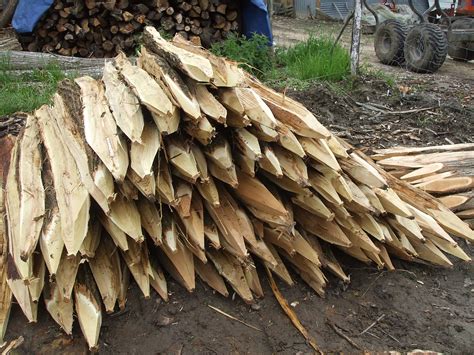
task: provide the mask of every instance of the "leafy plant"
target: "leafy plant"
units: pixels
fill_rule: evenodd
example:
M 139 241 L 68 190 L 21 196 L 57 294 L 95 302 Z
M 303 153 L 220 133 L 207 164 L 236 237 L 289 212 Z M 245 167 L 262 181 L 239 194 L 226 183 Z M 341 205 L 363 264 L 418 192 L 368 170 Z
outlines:
M 223 41 L 212 45 L 211 50 L 214 54 L 226 57 L 239 63 L 246 70 L 260 78 L 264 78 L 266 73 L 272 70 L 274 66 L 274 59 L 269 46 L 268 45 L 268 38 L 263 35 L 255 34 L 249 38 L 232 33 Z

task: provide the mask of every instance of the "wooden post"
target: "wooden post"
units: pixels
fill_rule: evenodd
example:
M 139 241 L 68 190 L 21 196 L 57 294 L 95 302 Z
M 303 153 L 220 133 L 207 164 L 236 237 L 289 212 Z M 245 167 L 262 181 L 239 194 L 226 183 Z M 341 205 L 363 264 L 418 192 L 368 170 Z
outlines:
M 355 76 L 358 74 L 359 62 L 360 47 L 361 33 L 361 24 L 362 8 L 362 4 L 361 0 L 355 0 L 354 14 L 352 35 L 351 52 L 351 75 Z

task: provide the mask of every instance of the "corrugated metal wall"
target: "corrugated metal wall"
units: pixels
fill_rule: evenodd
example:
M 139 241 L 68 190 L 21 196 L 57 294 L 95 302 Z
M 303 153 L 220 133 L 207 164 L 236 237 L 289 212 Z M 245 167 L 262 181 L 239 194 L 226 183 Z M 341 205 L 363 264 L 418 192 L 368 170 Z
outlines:
M 308 17 L 310 13 L 313 15 L 315 14 L 316 6 L 316 0 L 295 0 L 294 3 L 294 7 L 295 13 L 297 17 Z
M 331 17 L 337 19 L 344 19 L 354 6 L 353 0 L 320 0 L 320 7 L 322 12 Z M 297 17 L 308 17 L 310 13 L 315 16 L 316 10 L 316 4 L 317 0 L 294 0 L 295 13 Z M 413 0 L 415 7 L 422 12 L 428 8 L 428 0 Z M 395 3 L 402 5 L 402 4 L 407 5 L 409 0 L 399 0 Z M 368 0 L 369 4 L 381 3 L 379 0 Z

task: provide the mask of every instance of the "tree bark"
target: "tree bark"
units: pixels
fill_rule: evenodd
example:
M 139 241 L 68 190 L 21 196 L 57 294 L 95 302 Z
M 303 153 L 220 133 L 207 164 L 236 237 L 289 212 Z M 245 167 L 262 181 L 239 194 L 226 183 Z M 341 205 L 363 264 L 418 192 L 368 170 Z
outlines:
M 362 3 L 361 0 L 355 0 L 354 15 L 352 35 L 351 52 L 351 75 L 355 76 L 358 74 L 359 64 L 361 32 Z

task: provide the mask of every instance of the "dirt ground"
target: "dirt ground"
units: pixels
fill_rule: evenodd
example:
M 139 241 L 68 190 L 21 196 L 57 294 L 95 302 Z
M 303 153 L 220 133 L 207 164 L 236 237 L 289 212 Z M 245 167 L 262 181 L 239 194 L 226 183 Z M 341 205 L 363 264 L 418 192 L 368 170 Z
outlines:
M 453 269 L 443 269 L 421 264 L 411 264 L 395 260 L 396 272 L 387 272 L 355 261 L 346 255 L 337 256 L 352 281 L 345 285 L 327 272 L 329 283 L 325 298 L 319 297 L 294 274 L 295 286 L 291 288 L 278 281 L 282 294 L 293 304 L 297 315 L 325 352 L 361 353 L 336 333 L 326 322 L 330 320 L 365 351 L 377 351 L 425 349 L 454 354 L 472 354 L 474 346 L 474 264 L 455 261 Z M 100 353 L 149 353 L 184 354 L 199 353 L 304 354 L 312 351 L 281 310 L 270 289 L 264 271 L 259 270 L 266 297 L 252 306 L 245 305 L 237 296 L 226 299 L 214 293 L 199 280 L 195 292 L 190 294 L 169 278 L 170 301 L 164 304 L 154 292 L 150 300 L 144 299 L 135 284 L 131 286 L 125 312 L 104 316 L 100 345 Z M 415 75 L 398 68 L 382 67 L 395 74 L 397 83 L 392 89 L 379 79 L 369 77 L 363 78 L 349 90 L 336 92 L 326 84 L 318 84 L 303 92 L 289 90 L 288 94 L 298 99 L 314 112 L 327 127 L 359 147 L 387 147 L 401 144 L 414 145 L 474 142 L 474 62 L 455 67 L 449 61 L 438 74 L 430 75 Z M 73 338 L 65 336 L 40 304 L 38 324 L 27 324 L 17 305 L 13 306 L 7 340 L 23 335 L 26 340 L 17 353 L 86 353 L 87 349 L 76 321 Z M 211 309 L 209 304 L 259 329 L 258 331 L 225 317 Z M 363 60 L 374 57 L 372 48 L 366 43 L 363 48 Z M 474 257 L 474 246 L 459 240 L 461 247 Z M 281 38 L 278 31 L 286 22 L 274 21 L 277 43 Z M 378 319 L 379 321 L 368 332 L 360 333 Z M 398 111 L 421 110 L 414 113 Z M 290 34 L 297 36 L 294 28 Z
M 311 35 L 330 37 L 336 37 L 342 27 L 342 22 L 330 22 L 316 19 L 312 20 L 308 19 L 293 19 L 285 17 L 275 16 L 272 22 L 274 41 L 277 46 L 290 46 L 296 42 L 304 40 Z M 391 74 L 397 78 L 402 78 L 418 76 L 402 68 L 387 66 L 379 63 L 373 48 L 374 35 L 363 34 L 361 40 L 361 63 L 368 64 L 376 69 L 380 69 Z M 448 56 L 445 62 L 435 75 L 436 80 L 445 81 L 450 82 L 452 78 L 474 80 L 474 60 L 467 63 L 462 63 L 454 61 Z M 350 47 L 351 29 L 348 25 L 341 38 L 341 44 L 347 47 Z M 417 75 L 419 76 L 426 77 L 425 75 Z

